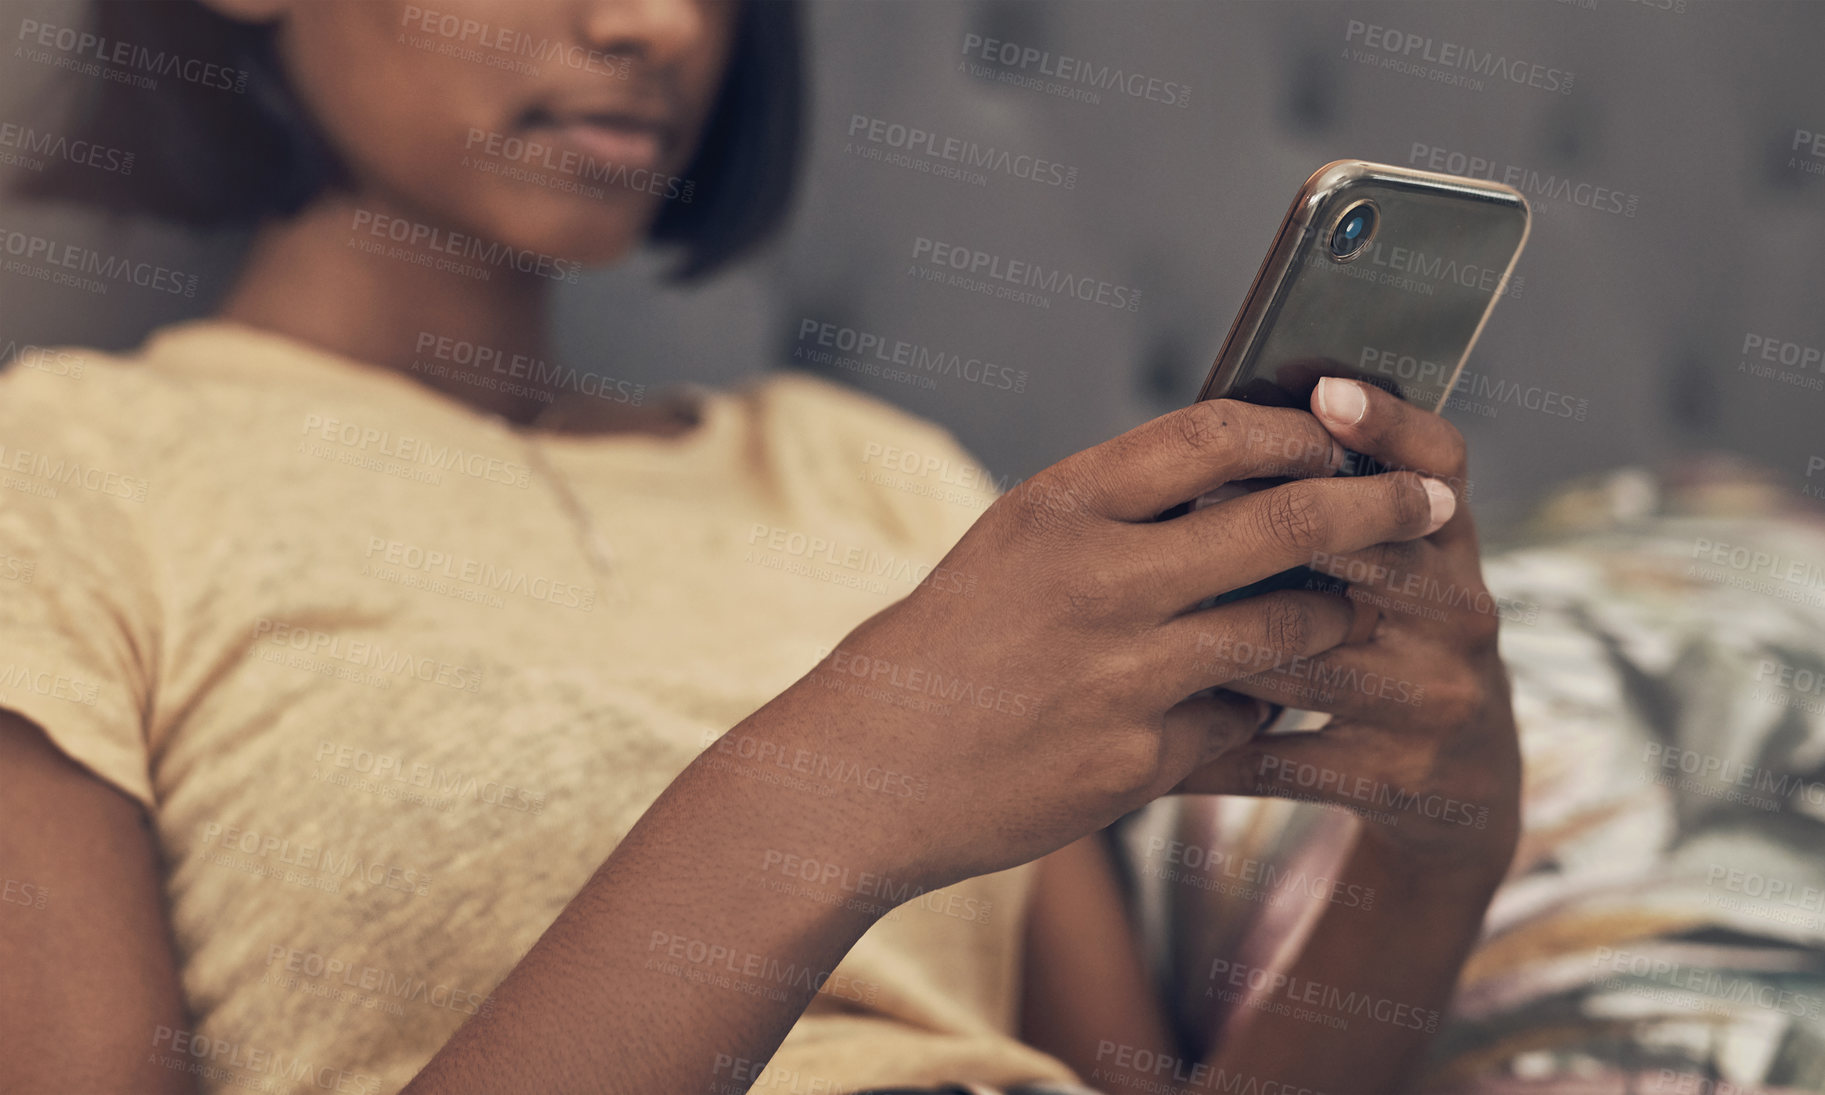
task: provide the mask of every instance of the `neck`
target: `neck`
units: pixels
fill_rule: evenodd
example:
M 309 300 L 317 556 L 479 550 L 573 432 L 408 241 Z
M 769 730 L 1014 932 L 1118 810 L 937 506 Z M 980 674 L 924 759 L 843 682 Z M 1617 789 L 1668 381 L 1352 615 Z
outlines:
M 529 422 L 552 403 L 558 392 L 507 392 L 470 382 L 487 374 L 451 359 L 448 348 L 461 343 L 548 360 L 545 326 L 547 279 L 494 265 L 486 281 L 358 248 L 370 243 L 406 254 L 433 254 L 371 233 L 371 221 L 356 225 L 357 214 L 398 216 L 413 224 L 428 223 L 425 214 L 391 206 L 383 199 L 329 192 L 292 219 L 264 227 L 257 234 L 238 279 L 218 311 L 222 317 L 280 333 L 356 360 L 389 368 L 475 408 L 519 423 Z M 434 371 L 423 367 L 433 362 L 446 368 Z

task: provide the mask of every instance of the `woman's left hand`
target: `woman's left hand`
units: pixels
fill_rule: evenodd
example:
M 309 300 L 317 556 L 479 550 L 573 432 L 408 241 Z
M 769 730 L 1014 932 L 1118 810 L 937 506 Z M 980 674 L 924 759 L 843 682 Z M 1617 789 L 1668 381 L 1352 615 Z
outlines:
M 1413 868 L 1475 871 L 1492 885 L 1504 875 L 1518 838 L 1521 763 L 1507 675 L 1497 653 L 1498 605 L 1482 583 L 1476 534 L 1467 504 L 1466 445 L 1455 426 L 1372 386 L 1334 378 L 1324 380 L 1313 394 L 1312 411 L 1341 445 L 1396 469 L 1412 470 L 1451 485 L 1456 511 L 1430 536 L 1347 554 L 1314 556 L 1310 567 L 1346 581 L 1358 612 L 1357 640 L 1311 658 L 1268 651 L 1259 656 L 1264 671 L 1224 687 L 1286 706 L 1332 713 L 1333 719 L 1321 731 L 1256 737 L 1196 769 L 1176 791 L 1300 798 L 1343 806 L 1364 818 L 1363 837 Z

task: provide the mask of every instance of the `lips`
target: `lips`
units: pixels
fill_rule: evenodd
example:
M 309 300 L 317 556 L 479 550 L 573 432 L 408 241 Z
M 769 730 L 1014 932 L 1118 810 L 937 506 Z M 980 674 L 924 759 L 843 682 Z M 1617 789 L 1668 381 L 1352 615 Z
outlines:
M 540 107 L 529 112 L 523 126 L 530 133 L 538 133 L 593 160 L 635 168 L 656 169 L 668 158 L 676 143 L 676 126 L 664 115 L 623 110 L 555 109 Z

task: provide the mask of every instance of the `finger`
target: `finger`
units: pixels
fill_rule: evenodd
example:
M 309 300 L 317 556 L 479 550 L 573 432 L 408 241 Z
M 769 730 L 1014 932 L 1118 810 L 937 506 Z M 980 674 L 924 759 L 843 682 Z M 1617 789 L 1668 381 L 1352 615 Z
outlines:
M 1384 632 L 1375 643 L 1337 647 L 1308 657 L 1294 656 L 1252 675 L 1225 682 L 1225 688 L 1271 702 L 1379 724 L 1421 724 L 1424 706 L 1432 698 L 1427 685 L 1430 660 L 1425 647 L 1414 639 Z
M 1168 710 L 1164 720 L 1173 762 L 1167 770 L 1181 775 L 1216 759 L 1250 739 L 1269 717 L 1270 707 L 1260 701 L 1234 693 L 1221 691 L 1191 697 Z
M 1441 822 L 1483 829 L 1496 806 L 1481 790 L 1423 791 L 1424 781 L 1415 784 L 1407 771 L 1413 766 L 1402 761 L 1404 750 L 1396 732 L 1376 726 L 1340 721 L 1314 733 L 1254 737 L 1216 754 L 1180 781 L 1170 793 L 1201 793 L 1283 798 L 1344 807 L 1366 822 L 1394 826 Z
M 1369 600 L 1353 597 L 1347 597 L 1354 611 L 1351 627 L 1341 645 L 1358 645 L 1373 641 L 1380 627 L 1383 615 L 1379 606 Z
M 1297 409 L 1263 407 L 1232 400 L 1202 401 L 1159 417 L 1106 442 L 1074 455 L 1059 465 L 1095 512 L 1124 521 L 1150 521 L 1161 513 L 1233 480 L 1332 475 L 1343 465 L 1344 452 L 1312 415 Z
M 1485 616 L 1499 621 L 1499 603 L 1484 585 L 1478 570 L 1461 566 L 1456 555 L 1425 539 L 1377 545 L 1359 551 L 1319 556 L 1310 564 L 1314 570 L 1349 583 L 1346 595 L 1355 603 L 1378 609 L 1400 628 L 1457 623 L 1469 616 Z
M 1213 687 L 1334 648 L 1348 636 L 1354 617 L 1354 608 L 1343 598 L 1321 593 L 1284 591 L 1269 593 L 1181 616 L 1160 629 L 1155 640 L 1161 646 L 1157 657 L 1176 688 L 1186 695 Z
M 1433 532 L 1450 516 L 1455 503 L 1447 487 L 1409 472 L 1367 477 L 1297 480 L 1211 505 L 1137 531 L 1136 540 L 1149 546 L 1136 556 L 1160 576 L 1161 595 L 1180 608 L 1305 564 L 1318 553 L 1333 554 L 1355 551 L 1381 542 L 1413 539 Z
M 1364 789 L 1358 781 L 1367 778 L 1372 788 L 1378 781 L 1363 770 L 1360 727 L 1336 721 L 1319 732 L 1254 737 L 1212 755 L 1173 788 L 1174 793 L 1196 793 L 1289 798 L 1348 805 L 1361 805 Z
M 1447 479 L 1464 475 L 1467 450 L 1461 434 L 1451 422 L 1371 385 L 1339 377 L 1324 377 L 1315 388 L 1311 402 L 1313 412 L 1332 434 L 1349 449 L 1374 457 L 1392 466 Z
M 1446 607 L 1467 594 L 1467 586 L 1457 580 L 1451 555 L 1427 539 L 1377 544 L 1354 552 L 1316 554 L 1308 565 L 1315 571 L 1348 584 L 1347 596 L 1356 601 L 1382 609 L 1393 615 L 1444 619 Z
M 1305 565 L 1318 572 L 1352 585 L 1376 587 L 1392 584 L 1409 584 L 1416 580 L 1412 576 L 1423 576 L 1440 563 L 1441 550 L 1424 538 L 1402 541 L 1388 541 L 1349 551 L 1331 553 L 1315 551 Z
M 1314 413 L 1336 439 L 1351 450 L 1374 458 L 1391 468 L 1408 470 L 1442 480 L 1449 485 L 1461 503 L 1467 496 L 1467 448 L 1460 432 L 1447 420 L 1375 387 L 1345 378 L 1326 377 L 1315 388 L 1310 402 Z M 1454 534 L 1458 525 L 1468 525 L 1468 506 L 1459 505 L 1463 520 L 1446 528 Z

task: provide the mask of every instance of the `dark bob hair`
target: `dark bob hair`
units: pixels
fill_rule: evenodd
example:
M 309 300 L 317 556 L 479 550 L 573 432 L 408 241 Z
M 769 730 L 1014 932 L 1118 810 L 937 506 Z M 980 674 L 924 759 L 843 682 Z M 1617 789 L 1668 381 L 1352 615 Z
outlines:
M 229 20 L 196 0 L 93 0 L 91 31 L 106 42 L 126 43 L 151 55 L 195 59 L 229 71 L 242 88 L 163 78 L 155 92 L 112 80 L 88 80 L 72 116 L 71 138 L 137 153 L 132 175 L 100 172 L 61 158 L 14 184 L 13 192 L 25 198 L 72 201 L 119 214 L 150 216 L 204 230 L 252 227 L 267 218 L 295 215 L 327 187 L 344 185 L 346 171 L 289 85 L 277 54 L 274 25 Z M 802 137 L 804 97 L 799 0 L 742 0 L 725 79 L 684 177 L 696 184 L 690 201 L 666 201 L 650 232 L 651 241 L 682 246 L 685 255 L 674 276 L 694 280 L 743 255 L 777 229 L 789 208 Z

